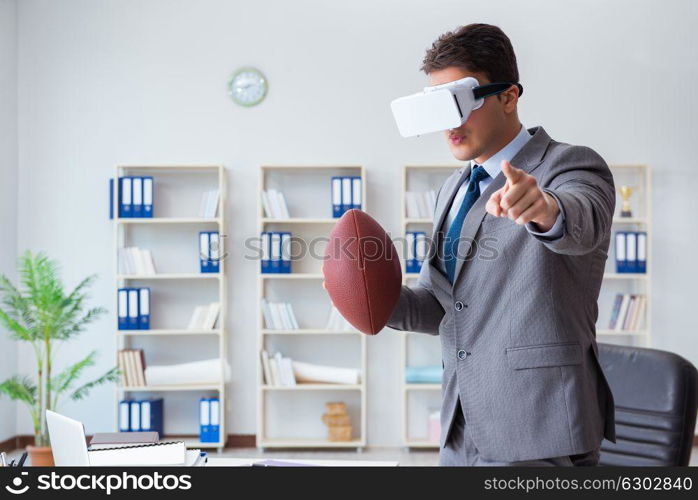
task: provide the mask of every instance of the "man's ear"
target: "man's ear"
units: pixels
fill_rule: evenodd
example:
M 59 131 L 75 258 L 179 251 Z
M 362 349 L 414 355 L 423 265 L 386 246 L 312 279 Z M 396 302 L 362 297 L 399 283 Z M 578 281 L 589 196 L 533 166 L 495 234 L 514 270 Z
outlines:
M 502 97 L 504 108 L 506 112 L 512 112 L 516 110 L 517 102 L 518 104 L 519 90 L 516 85 L 512 85 L 505 91 L 500 94 Z

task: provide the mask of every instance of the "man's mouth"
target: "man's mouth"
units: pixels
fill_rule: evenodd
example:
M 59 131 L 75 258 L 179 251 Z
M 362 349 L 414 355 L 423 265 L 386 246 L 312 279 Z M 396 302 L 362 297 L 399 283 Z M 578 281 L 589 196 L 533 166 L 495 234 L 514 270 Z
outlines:
M 458 135 L 452 134 L 450 135 L 449 136 L 449 142 L 454 145 L 456 145 L 460 144 L 464 141 L 464 137 Z

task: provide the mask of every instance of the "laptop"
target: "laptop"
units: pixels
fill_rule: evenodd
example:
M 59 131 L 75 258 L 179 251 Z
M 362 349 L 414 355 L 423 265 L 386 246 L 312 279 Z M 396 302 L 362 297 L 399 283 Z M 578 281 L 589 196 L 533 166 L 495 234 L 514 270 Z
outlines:
M 197 449 L 187 450 L 184 441 L 159 442 L 122 447 L 102 448 L 88 451 L 84 427 L 82 423 L 46 409 L 46 416 L 55 466 L 201 466 L 206 464 L 206 454 Z
M 84 427 L 82 423 L 54 412 L 50 410 L 46 410 L 46 416 L 49 434 L 55 466 L 89 466 L 90 464 Z

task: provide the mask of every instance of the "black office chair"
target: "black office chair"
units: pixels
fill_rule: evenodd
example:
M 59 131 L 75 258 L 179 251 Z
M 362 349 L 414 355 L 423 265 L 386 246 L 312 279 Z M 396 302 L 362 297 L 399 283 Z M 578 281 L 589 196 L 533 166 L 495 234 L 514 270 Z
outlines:
M 660 350 L 598 343 L 600 363 L 614 395 L 617 443 L 606 440 L 602 442 L 599 465 L 618 466 L 688 466 L 693 443 L 698 401 L 698 372 L 693 364 L 676 354 Z

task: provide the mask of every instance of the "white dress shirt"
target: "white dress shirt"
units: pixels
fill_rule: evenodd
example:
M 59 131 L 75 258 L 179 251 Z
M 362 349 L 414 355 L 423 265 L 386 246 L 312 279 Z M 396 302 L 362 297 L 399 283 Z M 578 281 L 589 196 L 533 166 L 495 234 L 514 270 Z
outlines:
M 510 161 L 523 147 L 532 137 L 525 127 L 522 125 L 520 131 L 514 139 L 482 164 L 482 166 L 489 175 L 486 179 L 480 180 L 479 185 L 481 195 L 501 170 L 501 162 L 505 160 Z M 468 187 L 469 179 L 466 179 L 458 189 L 444 223 L 444 233 L 447 233 L 460 208 Z M 526 227 L 530 232 L 536 235 L 545 237 L 547 239 L 555 239 L 561 237 L 563 233 L 561 214 L 559 214 L 553 227 L 548 232 L 539 232 L 532 224 L 527 224 Z M 471 169 L 477 164 L 471 160 Z

